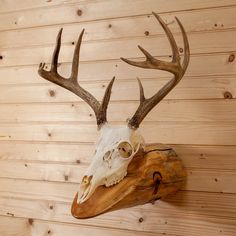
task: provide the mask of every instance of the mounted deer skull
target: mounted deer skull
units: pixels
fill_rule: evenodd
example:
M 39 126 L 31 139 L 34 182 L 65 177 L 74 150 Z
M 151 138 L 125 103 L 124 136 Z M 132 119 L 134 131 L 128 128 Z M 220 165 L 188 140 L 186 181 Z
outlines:
M 184 56 L 182 64 L 175 40 L 169 28 L 157 14 L 152 13 L 161 25 L 165 32 L 171 45 L 172 53 L 172 62 L 161 61 L 155 58 L 148 52 L 140 46 L 138 46 L 146 57 L 146 61 L 137 62 L 122 58 L 123 61 L 134 66 L 149 69 L 155 69 L 167 71 L 174 75 L 173 79 L 169 81 L 166 85 L 150 98 L 145 98 L 144 94 L 144 90 L 140 80 L 138 80 L 140 91 L 140 105 L 132 118 L 128 120 L 128 124 L 124 126 L 110 126 L 107 122 L 107 118 L 106 113 L 115 76 L 110 82 L 105 92 L 103 99 L 101 103 L 91 94 L 80 86 L 77 81 L 79 61 L 80 48 L 84 31 L 82 31 L 80 35 L 74 51 L 71 76 L 67 79 L 59 75 L 57 71 L 59 51 L 60 52 L 62 29 L 59 31 L 56 46 L 53 55 L 51 67 L 50 71 L 44 70 L 45 63 L 41 63 L 38 71 L 40 76 L 47 80 L 52 82 L 69 90 L 84 100 L 94 111 L 100 133 L 100 137 L 97 143 L 94 157 L 81 182 L 79 192 L 76 196 L 72 208 L 72 214 L 78 218 L 83 218 L 90 217 L 111 210 L 131 205 L 135 205 L 134 200 L 139 204 L 147 202 L 157 198 L 157 193 L 158 187 L 153 185 L 152 181 L 160 183 L 160 178 L 168 179 L 169 183 L 176 177 L 178 182 L 182 182 L 185 176 L 181 161 L 171 152 L 163 155 L 159 153 L 170 149 L 157 149 L 155 145 L 154 151 L 159 151 L 154 158 L 147 155 L 151 150 L 144 143 L 142 136 L 137 131 L 140 124 L 147 114 L 176 86 L 183 76 L 188 66 L 190 54 L 188 40 L 184 29 L 177 17 L 176 20 L 182 32 L 184 45 Z M 139 194 L 147 198 L 137 200 L 134 196 L 136 195 L 141 182 L 143 187 L 145 178 L 151 187 L 157 188 L 150 196 Z M 99 209 L 94 206 L 95 202 L 90 199 L 98 201 L 100 196 L 100 204 Z M 168 167 L 172 172 L 164 170 L 163 159 Z M 178 186 L 168 190 L 164 195 L 180 187 Z M 173 163 L 178 167 L 174 171 Z M 163 169 L 162 173 L 157 170 L 158 168 Z M 89 214 L 88 207 L 93 209 Z M 149 170 L 141 168 L 145 165 Z M 134 175 L 136 170 L 139 176 Z M 149 174 L 153 179 L 149 180 Z M 135 177 L 129 178 L 130 174 Z M 167 174 L 162 177 L 165 171 Z M 155 174 L 159 173 L 157 178 Z

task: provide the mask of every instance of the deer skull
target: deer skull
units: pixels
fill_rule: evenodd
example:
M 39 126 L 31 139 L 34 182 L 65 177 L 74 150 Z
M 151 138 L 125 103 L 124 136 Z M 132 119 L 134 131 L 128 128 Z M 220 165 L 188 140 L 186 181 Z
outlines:
M 93 198 L 93 194 L 100 185 L 100 189 L 104 186 L 113 188 L 114 187 L 120 191 L 119 188 L 116 188 L 117 184 L 121 186 L 125 183 L 132 185 L 133 183 L 128 177 L 121 181 L 126 175 L 128 166 L 143 143 L 143 137 L 136 131 L 140 124 L 149 112 L 177 85 L 184 75 L 189 63 L 190 54 L 189 45 L 186 33 L 180 21 L 176 17 L 176 20 L 180 28 L 183 38 L 184 46 L 183 61 L 181 59 L 176 41 L 167 24 L 155 13 L 153 14 L 164 30 L 170 43 L 172 51 L 172 61 L 167 62 L 157 59 L 144 49 L 138 46 L 147 59 L 143 61 L 132 61 L 128 59 L 120 58 L 125 62 L 133 66 L 149 69 L 155 69 L 167 71 L 173 74 L 173 78 L 167 83 L 155 94 L 149 98 L 145 98 L 143 86 L 138 79 L 140 91 L 140 104 L 132 118 L 128 122 L 128 126 L 118 127 L 109 126 L 107 122 L 107 115 L 106 113 L 110 98 L 112 88 L 115 76 L 110 82 L 105 92 L 102 102 L 100 102 L 91 94 L 80 86 L 77 80 L 80 50 L 84 29 L 81 33 L 75 48 L 72 65 L 72 71 L 69 78 L 65 78 L 58 74 L 57 70 L 58 64 L 58 58 L 61 45 L 61 41 L 62 29 L 59 31 L 55 48 L 52 59 L 50 72 L 45 70 L 45 63 L 41 63 L 38 71 L 40 76 L 47 80 L 56 84 L 74 93 L 86 102 L 93 110 L 95 114 L 100 135 L 100 139 L 96 145 L 96 151 L 92 161 L 82 180 L 76 202 L 81 205 L 88 202 L 90 197 Z M 122 190 L 120 199 L 125 194 Z M 140 177 L 135 176 L 136 180 Z
M 126 176 L 128 166 L 132 159 L 139 149 L 141 144 L 143 144 L 143 138 L 139 133 L 132 129 L 127 126 L 118 126 L 116 127 L 106 124 L 101 127 L 100 133 L 100 137 L 96 145 L 95 154 L 90 165 L 85 174 L 80 185 L 79 193 L 78 198 L 78 203 L 81 203 L 85 201 L 91 196 L 98 186 L 104 185 L 108 187 L 118 183 Z

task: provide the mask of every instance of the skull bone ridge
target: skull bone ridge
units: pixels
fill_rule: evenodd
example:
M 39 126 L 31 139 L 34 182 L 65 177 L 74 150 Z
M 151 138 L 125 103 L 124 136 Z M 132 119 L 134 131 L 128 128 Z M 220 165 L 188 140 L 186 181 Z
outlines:
M 106 123 L 101 127 L 100 132 L 100 136 L 98 141 L 95 146 L 95 152 L 94 156 L 90 165 L 85 173 L 80 186 L 78 198 L 78 203 L 80 204 L 88 199 L 94 192 L 98 186 L 104 185 L 108 187 L 118 183 L 127 175 L 127 169 L 129 164 L 141 146 L 144 142 L 143 137 L 135 130 L 127 126 L 110 126 Z

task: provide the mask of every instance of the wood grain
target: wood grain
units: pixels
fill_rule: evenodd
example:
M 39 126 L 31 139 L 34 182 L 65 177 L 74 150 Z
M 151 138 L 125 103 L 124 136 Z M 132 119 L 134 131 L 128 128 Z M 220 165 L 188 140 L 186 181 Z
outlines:
M 175 121 L 196 122 L 234 122 L 236 119 L 236 99 L 196 100 L 184 100 L 167 100 L 163 101 L 159 104 L 157 109 L 154 109 L 145 119 L 145 121 L 158 121 L 169 122 Z M 82 102 L 54 103 L 37 103 L 1 104 L 0 109 L 0 123 L 22 123 L 33 122 L 38 123 L 67 122 L 86 122 L 90 121 L 95 122 L 95 118 L 93 112 L 86 103 Z M 138 101 L 115 101 L 110 103 L 108 111 L 108 121 L 113 122 L 122 122 L 126 118 L 131 117 L 139 105 Z M 122 110 L 122 112 L 116 112 Z
M 149 122 L 143 124 L 140 129 L 147 143 L 156 143 L 154 142 L 163 143 L 182 144 L 215 145 L 236 145 L 235 139 L 236 131 L 236 127 L 234 122 L 229 123 L 199 122 Z M 67 124 L 0 124 L 0 140 L 27 141 L 62 142 L 95 142 L 98 136 L 95 124 L 93 125 L 84 123 L 81 125 L 71 123 Z M 176 135 L 172 135 L 173 132 Z
M 72 43 L 77 40 L 79 34 L 84 27 L 86 31 L 83 40 L 84 42 L 88 41 L 107 40 L 134 37 L 142 37 L 146 35 L 148 37 L 156 35 L 164 35 L 164 31 L 158 24 L 153 15 L 145 15 L 141 16 L 111 19 L 99 21 L 79 22 L 41 27 L 23 29 L 21 30 L 0 31 L 0 48 L 27 47 L 39 45 L 39 46 L 51 44 L 55 44 L 55 37 L 60 27 L 64 27 L 63 42 L 66 43 Z M 214 31 L 232 29 L 236 29 L 236 18 L 235 14 L 236 6 L 231 7 L 203 9 L 202 11 L 197 10 L 160 14 L 161 17 L 168 23 L 171 28 L 172 32 L 179 33 L 179 27 L 174 21 L 174 16 L 177 16 L 183 23 L 187 33 L 193 32 Z
M 58 5 L 63 5 L 78 2 L 78 3 L 84 1 L 82 0 L 60 0 L 54 1 L 50 0 L 44 1 L 46 0 L 39 0 L 35 1 L 27 0 L 23 1 L 19 0 L 15 0 L 14 3 L 10 0 L 4 0 L 1 4 L 1 5 L 0 13 L 6 13 L 25 10 L 31 10 L 35 8 L 35 9 L 40 10 L 41 7 L 48 7 Z
M 108 60 L 113 60 L 122 57 L 130 58 L 143 56 L 141 52 L 137 49 L 136 45 L 142 45 L 147 50 L 151 52 L 153 56 L 167 56 L 171 55 L 169 44 L 168 40 L 163 36 L 155 37 L 157 36 L 151 36 L 147 38 L 140 38 L 118 39 L 110 41 L 106 41 L 84 42 L 81 48 L 81 61 Z M 236 31 L 233 30 L 229 31 L 195 33 L 189 34 L 188 37 L 191 47 L 191 54 L 224 52 L 232 52 L 235 48 L 235 43 L 233 39 L 236 37 Z M 38 64 L 42 62 L 50 63 L 54 46 L 44 46 L 42 47 L 23 48 L 5 49 L 1 49 L 2 60 L 0 60 L 0 66 L 13 66 Z M 68 44 L 63 44 L 60 54 L 60 62 L 71 62 L 73 53 L 74 45 Z M 179 47 L 182 47 L 182 38 L 180 34 L 175 35 L 176 41 L 179 42 Z
M 226 0 L 223 2 L 219 0 L 204 1 L 204 0 L 192 0 L 190 5 L 187 0 L 181 0 L 177 2 L 158 0 L 145 0 L 145 4 L 139 0 L 121 0 L 118 2 L 114 0 L 109 1 L 87 1 L 75 3 L 76 4 L 61 5 L 36 9 L 23 10 L 18 12 L 12 12 L 0 15 L 0 26 L 1 30 L 17 29 L 31 27 L 42 26 L 65 23 L 91 21 L 104 19 L 138 15 L 149 14 L 153 11 L 156 11 L 157 13 L 178 11 L 198 9 L 214 7 L 228 6 L 235 5 L 235 0 Z M 81 10 L 82 14 L 77 15 L 77 10 Z M 116 7 L 114 11 L 114 3 Z
M 235 14 L 236 4 L 235 0 L 195 0 L 191 1 L 185 0 L 174 1 L 164 0 L 100 0 L 16 1 L 5 0 L 1 2 L 0 17 L 0 235 L 12 236 L 25 235 L 88 235 L 95 236 L 120 235 L 124 236 L 141 235 L 219 236 L 236 234 L 236 198 L 236 157 L 235 101 L 236 91 L 235 41 L 236 35 Z M 66 77 L 70 70 L 74 43 L 82 27 L 86 28 L 82 50 L 79 82 L 100 100 L 108 80 L 115 75 L 117 79 L 114 87 L 108 115 L 113 124 L 119 124 L 132 114 L 138 104 L 138 85 L 135 78 L 139 77 L 143 81 L 146 97 L 150 96 L 170 78 L 170 74 L 160 71 L 144 70 L 129 66 L 119 60 L 121 56 L 143 61 L 143 56 L 135 46 L 139 44 L 161 60 L 170 60 L 170 47 L 162 29 L 150 14 L 153 10 L 161 15 L 173 31 L 181 48 L 182 42 L 177 24 L 173 22 L 174 16 L 178 16 L 183 23 L 189 36 L 191 52 L 191 61 L 185 77 L 175 90 L 149 114 L 141 128 L 147 142 L 160 142 L 167 143 L 174 148 L 183 161 L 188 173 L 188 181 L 181 191 L 164 201 L 106 214 L 90 220 L 79 221 L 72 218 L 70 212 L 71 201 L 79 186 L 80 179 L 92 158 L 94 149 L 93 143 L 97 137 L 93 115 L 87 105 L 71 94 L 39 78 L 37 68 L 41 61 L 50 62 L 56 35 L 59 28 L 64 27 L 63 41 L 59 72 Z M 233 99 L 224 99 L 225 92 L 230 92 Z
M 128 65 L 120 60 L 112 60 L 109 61 L 81 62 L 79 74 L 79 81 L 85 82 L 103 80 L 103 81 L 110 80 L 114 75 L 117 78 L 117 82 L 121 80 L 133 79 L 138 76 L 142 80 L 150 78 L 170 78 L 170 74 L 162 71 L 156 71 L 153 74 L 153 70 L 145 70 L 140 68 L 136 68 Z M 227 76 L 231 76 L 235 77 L 236 71 L 235 61 L 229 62 L 229 59 L 232 53 L 225 53 L 221 54 L 210 54 L 192 55 L 191 57 L 190 64 L 186 73 L 185 78 L 181 81 L 187 80 L 187 78 L 198 77 L 212 76 L 212 78 L 221 78 Z M 38 63 L 37 65 L 17 67 L 1 67 L 0 70 L 0 85 L 10 85 L 37 84 L 45 84 L 45 80 L 44 80 L 37 75 Z M 72 65 L 65 63 L 59 67 L 59 71 L 61 75 L 68 76 Z M 159 58 L 164 60 L 168 60 L 168 58 Z M 142 60 L 145 58 L 138 58 Z M 205 63 L 206 60 L 209 63 Z
M 80 183 L 81 180 L 88 166 L 81 164 L 74 165 L 68 164 L 41 163 L 23 162 L 1 161 L 0 166 L 1 170 L 0 175 L 1 178 L 7 178 L 22 179 L 33 180 L 50 181 L 72 183 Z M 205 168 L 203 169 L 191 168 L 187 168 L 188 175 L 187 180 L 187 184 L 182 189 L 186 190 L 199 191 L 213 192 L 232 193 L 236 193 L 236 189 L 233 187 L 236 183 L 236 177 L 235 170 L 213 170 Z M 73 190 L 76 192 L 78 191 L 78 187 Z M 14 162 L 14 170 L 12 166 Z
M 26 85 L 4 86 L 0 95 L 0 103 L 46 103 L 68 102 L 72 103 L 82 101 L 78 96 L 54 84 L 48 82 L 45 84 Z M 199 77 L 190 79 L 188 78 L 184 78 L 175 89 L 168 94 L 164 99 L 220 99 L 224 98 L 224 93 L 228 91 L 235 97 L 236 93 L 236 78 L 224 76 L 225 77 Z M 139 101 L 139 92 L 137 80 L 118 80 L 114 81 L 114 85 L 111 96 L 111 101 L 126 101 L 130 100 L 135 101 Z M 154 78 L 150 79 L 142 80 L 146 95 L 150 97 L 154 94 L 166 83 L 171 79 L 163 79 Z M 103 96 L 108 83 L 107 81 L 99 82 L 83 83 L 80 84 L 91 93 L 99 100 L 101 100 Z
M 96 227 L 77 224 L 67 224 L 63 223 L 46 221 L 31 219 L 20 218 L 12 217 L 0 216 L 0 234 L 9 236 L 18 235 L 30 236 L 35 235 L 47 235 L 54 234 L 52 235 L 62 236 L 66 233 L 71 236 L 77 236 L 78 232 L 83 235 L 88 234 L 92 236 L 108 236 L 112 235 L 117 236 L 133 236 L 137 235 L 137 231 L 129 231 L 117 229 L 111 229 L 103 227 Z M 142 235 L 147 236 L 161 235 L 160 234 L 144 232 L 143 231 Z
M 94 145 L 90 143 L 85 144 L 81 143 L 49 143 L 25 142 L 1 141 L 0 158 L 2 160 L 20 160 L 27 163 L 29 161 L 35 162 L 58 163 L 65 164 L 63 163 L 72 164 L 88 164 L 91 162 L 94 152 Z M 170 145 L 177 153 L 183 161 L 185 166 L 189 168 L 197 168 L 202 169 L 206 168 L 211 169 L 236 170 L 236 161 L 235 157 L 236 147 L 234 146 L 215 146 L 193 145 L 184 145 Z
M 168 196 L 165 200 L 157 201 L 154 205 L 148 204 L 136 207 L 136 209 L 144 209 L 151 212 L 159 212 L 164 213 L 166 210 L 176 212 L 180 212 L 186 214 L 193 214 L 197 212 L 202 215 L 235 218 L 236 207 L 235 202 L 236 194 L 218 193 L 213 192 L 179 191 L 179 193 Z M 1 187 L 0 196 L 2 198 L 25 199 L 30 201 L 33 200 L 38 201 L 38 200 L 58 203 L 71 204 L 73 198 L 79 187 L 79 184 L 67 183 L 60 183 L 58 182 L 54 183 L 45 181 L 17 180 L 0 178 Z M 127 212 L 132 211 L 132 209 L 127 209 Z
M 208 235 L 219 235 L 223 232 L 227 235 L 234 235 L 236 230 L 235 225 L 235 218 L 227 217 L 228 218 L 222 217 L 203 215 L 197 209 L 191 213 L 184 213 L 180 211 L 180 207 L 175 207 L 174 203 L 171 208 L 177 210 L 166 210 L 150 211 L 148 205 L 141 208 L 132 208 L 128 210 L 122 210 L 106 214 L 87 220 L 76 220 L 71 217 L 70 212 L 70 204 L 48 201 L 34 201 L 19 199 L 10 199 L 0 198 L 0 215 L 6 215 L 13 214 L 17 217 L 26 217 L 30 214 L 32 218 L 54 221 L 80 224 L 81 225 L 90 225 L 103 227 L 106 221 L 106 227 L 119 228 L 131 230 L 135 229 L 136 231 L 143 232 L 149 232 L 186 235 L 193 235 L 195 236 L 200 235 L 204 226 L 204 232 Z M 140 224 L 139 220 L 140 218 L 144 219 Z M 187 229 L 186 225 L 191 225 L 191 227 Z M 152 209 L 153 205 L 151 205 Z

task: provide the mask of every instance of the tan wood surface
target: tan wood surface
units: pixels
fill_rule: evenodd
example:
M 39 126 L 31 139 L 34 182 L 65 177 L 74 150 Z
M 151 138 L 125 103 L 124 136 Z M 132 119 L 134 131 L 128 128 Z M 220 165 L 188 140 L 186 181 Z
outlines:
M 0 47 L 3 48 L 38 46 L 54 44 L 57 33 L 60 27 L 64 27 L 63 43 L 71 43 L 76 40 L 81 30 L 85 27 L 86 31 L 82 41 L 88 41 L 109 40 L 123 38 L 148 36 L 147 37 L 158 35 L 164 35 L 163 29 L 157 25 L 156 19 L 150 14 L 145 15 L 137 16 L 130 16 L 119 18 L 113 18 L 105 20 L 101 20 L 84 22 L 77 22 L 69 24 L 65 24 L 51 25 L 43 27 L 34 27 L 18 30 L 14 30 L 0 31 Z M 236 15 L 235 17 L 236 6 L 232 7 L 212 8 L 208 8 L 200 10 L 183 11 L 177 12 L 160 14 L 170 26 L 173 32 L 177 33 L 179 30 L 178 25 L 174 23 L 173 17 L 176 16 L 184 22 L 185 30 L 189 33 L 191 32 L 222 31 L 236 28 Z
M 171 55 L 171 51 L 168 41 L 164 35 L 155 36 L 136 38 L 118 39 L 106 41 L 96 41 L 84 42 L 81 48 L 81 61 L 113 60 L 121 57 L 132 58 L 142 56 L 141 52 L 137 49 L 137 45 L 142 45 L 147 50 L 152 52 L 153 56 L 167 56 Z M 191 47 L 191 52 L 193 55 L 205 53 L 217 53 L 230 52 L 235 49 L 235 43 L 233 39 L 236 37 L 236 30 L 230 30 L 228 31 L 204 32 L 190 33 L 188 36 Z M 2 59 L 0 62 L 0 66 L 17 66 L 37 64 L 41 62 L 49 63 L 51 60 L 51 56 L 54 46 L 50 45 L 48 46 L 44 46 L 3 49 L 1 51 Z M 70 43 L 65 43 L 61 49 L 60 58 L 60 62 L 71 62 L 73 53 L 74 46 Z M 181 35 L 177 33 L 176 39 L 179 43 L 181 48 Z
M 167 12 L 208 8 L 230 6 L 236 5 L 234 0 L 226 0 L 223 2 L 220 0 L 211 0 L 207 1 L 201 0 L 193 0 L 190 4 L 188 0 L 181 0 L 177 2 L 160 0 L 145 0 L 145 4 L 139 0 L 119 0 L 118 4 L 116 0 L 104 1 L 89 0 L 87 1 L 76 1 L 74 4 L 55 4 L 55 6 L 42 8 L 37 9 L 37 5 L 40 5 L 42 1 L 36 4 L 32 4 L 28 5 L 26 0 L 23 6 L 30 9 L 23 11 L 19 0 L 18 1 L 18 11 L 16 11 L 17 4 L 14 7 L 14 12 L 5 13 L 0 15 L 0 30 L 25 28 L 30 27 L 64 23 L 68 23 L 80 21 L 92 21 L 102 19 L 113 18 L 137 15 L 150 14 L 150 12 L 155 11 L 158 13 Z M 77 15 L 77 10 L 82 10 L 82 14 Z M 8 4 L 9 8 L 8 11 L 10 11 L 12 5 Z M 116 4 L 116 9 L 114 12 L 114 4 Z
M 8 236 L 75 235 L 106 236 L 111 235 L 131 236 L 135 235 L 150 236 L 158 235 L 199 236 L 232 236 L 236 234 L 236 76 L 235 56 L 236 50 L 236 0 L 181 0 L 177 1 L 165 0 L 62 0 L 53 1 L 4 0 L 0 5 L 0 235 Z M 59 72 L 68 77 L 74 44 L 82 28 L 86 29 L 82 50 L 79 79 L 82 85 L 101 100 L 106 85 L 112 77 L 117 76 L 115 82 L 108 111 L 108 118 L 114 124 L 120 124 L 133 114 L 138 105 L 139 94 L 136 76 L 141 79 L 145 88 L 145 96 L 150 97 L 172 76 L 166 72 L 140 69 L 129 66 L 119 60 L 121 56 L 143 61 L 143 57 L 136 45 L 141 45 L 159 59 L 170 60 L 170 46 L 162 29 L 151 15 L 152 10 L 158 12 L 172 29 L 180 47 L 183 46 L 179 28 L 174 21 L 174 16 L 179 17 L 186 29 L 190 41 L 191 61 L 185 77 L 181 82 L 146 118 L 140 129 L 147 142 L 164 143 L 174 148 L 183 161 L 189 178 L 181 191 L 163 201 L 110 213 L 88 220 L 74 220 L 70 213 L 71 202 L 79 187 L 80 178 L 91 160 L 94 150 L 93 144 L 97 136 L 94 115 L 89 107 L 74 95 L 40 78 L 37 73 L 38 64 L 43 61 L 50 63 L 56 35 L 60 27 L 64 29 Z

